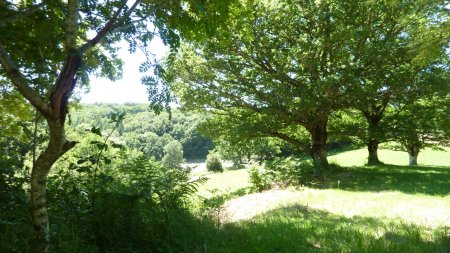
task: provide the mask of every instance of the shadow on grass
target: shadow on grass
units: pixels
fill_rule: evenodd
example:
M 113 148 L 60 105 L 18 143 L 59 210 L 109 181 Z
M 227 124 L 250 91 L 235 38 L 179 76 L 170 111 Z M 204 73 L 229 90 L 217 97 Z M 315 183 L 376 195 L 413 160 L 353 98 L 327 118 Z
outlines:
M 406 166 L 386 165 L 381 165 L 377 166 L 366 166 L 360 167 L 340 168 L 330 173 L 329 177 L 330 181 L 324 184 L 319 187 L 336 188 L 349 191 L 370 191 L 374 192 L 379 191 L 400 191 L 404 193 L 415 194 L 440 195 L 443 196 L 450 194 L 450 167 L 444 167 Z
M 423 227 L 362 217 L 355 217 L 349 218 L 314 209 L 299 205 L 294 205 L 274 210 L 251 220 L 233 224 L 218 225 L 207 218 L 199 218 L 187 212 L 169 212 L 169 227 L 143 222 L 141 226 L 120 230 L 128 227 L 121 223 L 113 224 L 107 223 L 100 226 L 96 230 L 107 230 L 109 243 L 105 245 L 88 239 L 89 235 L 83 230 L 84 224 L 64 229 L 67 224 L 60 220 L 59 226 L 54 227 L 53 252 L 79 252 L 98 253 L 103 252 L 126 253 L 133 252 L 137 253 L 160 252 L 169 253 L 173 252 L 200 253 L 234 253 L 243 252 L 247 253 L 334 252 L 393 252 L 397 253 L 408 252 L 430 252 L 439 253 L 450 252 L 450 228 L 440 228 L 434 231 L 428 231 Z M 9 246 L 13 243 L 20 244 L 19 240 L 7 241 L 5 235 L 0 234 L 0 246 Z M 125 217 L 117 217 L 115 213 L 108 218 L 121 218 L 113 221 L 120 221 Z M 15 251 L 3 251 L 6 252 L 25 252 L 24 249 Z M 124 220 L 133 219 L 133 217 L 128 217 Z
M 357 217 L 348 218 L 323 211 L 311 209 L 300 205 L 294 205 L 272 211 L 249 221 L 232 224 L 226 224 L 207 233 L 204 228 L 192 229 L 199 233 L 196 237 L 199 241 L 184 243 L 188 247 L 183 249 L 183 252 L 309 252 L 450 252 L 450 239 L 447 235 L 448 230 L 441 228 L 435 231 L 428 231 L 424 228 L 412 225 L 397 223 L 384 223 L 373 218 Z

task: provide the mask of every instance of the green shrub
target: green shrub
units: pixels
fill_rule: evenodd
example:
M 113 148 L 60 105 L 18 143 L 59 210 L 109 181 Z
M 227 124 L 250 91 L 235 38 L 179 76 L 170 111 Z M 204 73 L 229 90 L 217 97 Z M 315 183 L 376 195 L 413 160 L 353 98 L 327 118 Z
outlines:
M 142 155 L 131 159 L 114 169 L 101 170 L 110 173 L 101 176 L 111 178 L 103 184 L 100 176 L 97 190 L 93 194 L 88 179 L 91 174 L 85 172 L 79 173 L 74 170 L 67 170 L 49 177 L 49 199 L 52 204 L 51 215 L 54 225 L 52 232 L 58 235 L 53 237 L 53 247 L 56 252 L 147 252 L 140 249 L 152 249 L 151 252 L 158 252 L 158 248 L 164 245 L 172 245 L 173 236 L 177 231 L 174 227 L 179 217 L 189 215 L 187 210 L 189 203 L 190 197 L 197 189 L 198 185 L 205 182 L 205 178 L 191 179 L 188 172 L 173 168 L 167 168 L 158 162 Z M 89 249 L 82 245 L 92 245 Z
M 184 162 L 183 155 L 183 148 L 182 144 L 178 141 L 174 140 L 170 142 L 164 147 L 164 156 L 162 160 L 162 164 L 167 168 L 181 168 L 181 164 Z
M 208 171 L 219 172 L 223 172 L 223 168 L 222 163 L 220 157 L 217 153 L 211 153 L 209 154 L 208 154 L 206 162 L 206 167 Z
M 251 185 L 251 190 L 254 191 L 261 192 L 265 190 L 270 189 L 270 178 L 268 173 L 255 163 L 254 165 L 252 165 L 249 171 L 249 178 Z
M 271 181 L 277 184 L 282 187 L 286 187 L 290 185 L 298 186 L 299 185 L 309 184 L 313 181 L 314 171 L 314 167 L 311 161 L 307 160 L 298 159 L 298 158 L 289 157 L 287 158 L 276 158 L 271 161 L 267 161 L 265 164 L 265 169 L 268 176 Z

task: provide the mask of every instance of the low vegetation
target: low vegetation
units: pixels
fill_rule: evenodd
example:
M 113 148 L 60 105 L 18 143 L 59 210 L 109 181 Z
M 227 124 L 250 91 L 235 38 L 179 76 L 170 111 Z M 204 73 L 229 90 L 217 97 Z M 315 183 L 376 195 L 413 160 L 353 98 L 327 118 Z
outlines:
M 423 165 L 414 167 L 395 165 L 337 167 L 323 179 L 313 184 L 282 190 L 274 190 L 238 197 L 235 193 L 244 191 L 232 181 L 228 184 L 222 182 L 222 189 L 227 189 L 222 197 L 234 200 L 224 201 L 226 209 L 218 213 L 223 217 L 228 217 L 219 231 L 227 243 L 221 247 L 210 241 L 211 252 L 235 252 L 240 250 L 244 252 L 447 252 L 450 248 L 450 205 L 449 160 L 434 160 L 434 165 Z M 354 154 L 367 152 L 361 149 L 337 154 L 332 157 L 336 164 L 357 163 L 360 158 Z M 386 162 L 399 159 L 398 152 L 382 150 Z M 448 151 L 425 150 L 426 154 L 436 158 L 444 158 Z M 252 178 L 255 168 L 250 166 L 250 189 L 258 188 Z M 236 173 L 236 171 L 226 171 L 224 177 L 228 173 Z

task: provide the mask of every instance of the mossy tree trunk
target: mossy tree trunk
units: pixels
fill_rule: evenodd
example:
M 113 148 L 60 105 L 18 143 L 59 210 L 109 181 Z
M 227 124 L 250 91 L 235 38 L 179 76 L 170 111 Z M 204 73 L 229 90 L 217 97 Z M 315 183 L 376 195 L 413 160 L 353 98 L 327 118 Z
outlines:
M 372 109 L 373 113 L 365 112 L 364 111 L 364 115 L 368 123 L 368 138 L 367 142 L 368 156 L 368 165 L 377 165 L 381 164 L 378 155 L 378 149 L 380 142 L 380 124 L 384 110 L 385 109 L 380 109 Z
M 50 238 L 49 223 L 46 199 L 46 183 L 49 172 L 52 166 L 57 160 L 74 146 L 76 142 L 70 142 L 66 140 L 64 128 L 64 123 L 59 120 L 53 121 L 46 120 L 50 131 L 50 140 L 45 150 L 39 155 L 34 164 L 32 169 L 30 187 L 30 206 L 32 219 L 32 223 L 34 228 L 35 234 L 31 241 L 29 251 L 32 252 L 47 252 L 50 244 Z
M 329 168 L 329 164 L 327 158 L 326 146 L 327 142 L 328 135 L 327 128 L 327 118 L 317 120 L 312 124 L 307 127 L 307 129 L 311 135 L 311 140 L 310 155 L 313 161 L 314 166 L 318 172 L 319 171 L 325 169 L 325 170 Z

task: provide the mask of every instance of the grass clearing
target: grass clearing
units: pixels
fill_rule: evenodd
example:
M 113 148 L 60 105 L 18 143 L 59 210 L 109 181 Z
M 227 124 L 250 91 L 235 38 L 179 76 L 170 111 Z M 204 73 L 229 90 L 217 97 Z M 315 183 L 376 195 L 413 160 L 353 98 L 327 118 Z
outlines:
M 420 166 L 407 167 L 408 157 L 403 152 L 383 150 L 379 154 L 382 161 L 394 165 L 364 166 L 367 152 L 363 149 L 340 153 L 329 158 L 344 167 L 329 173 L 326 181 L 317 185 L 298 189 L 282 190 L 282 195 L 269 192 L 244 196 L 228 201 L 225 206 L 236 213 L 231 214 L 237 216 L 224 224 L 213 233 L 221 242 L 208 239 L 204 242 L 205 248 L 199 252 L 450 252 L 450 150 L 443 151 L 427 150 L 420 153 L 419 160 Z M 200 194 L 204 194 L 215 188 L 222 192 L 232 192 L 248 186 L 247 169 L 232 171 L 227 171 L 222 174 L 210 174 L 211 180 L 201 188 Z
M 198 195 L 205 197 L 210 197 L 215 194 L 226 193 L 238 191 L 243 189 L 247 189 L 250 185 L 249 180 L 248 169 L 241 169 L 237 170 L 226 170 L 222 173 L 204 173 L 199 176 L 204 176 L 208 178 L 207 182 L 199 188 Z
M 429 148 L 424 149 L 419 153 L 418 160 L 418 165 L 435 166 L 450 166 L 450 148 L 447 147 L 442 150 L 433 150 Z M 348 151 L 340 153 L 335 155 L 329 156 L 329 161 L 336 163 L 344 167 L 360 166 L 364 166 L 367 162 L 367 149 L 358 149 L 356 150 Z M 409 158 L 407 153 L 403 151 L 396 151 L 384 149 L 380 149 L 378 152 L 378 155 L 382 163 L 393 165 L 408 166 Z

